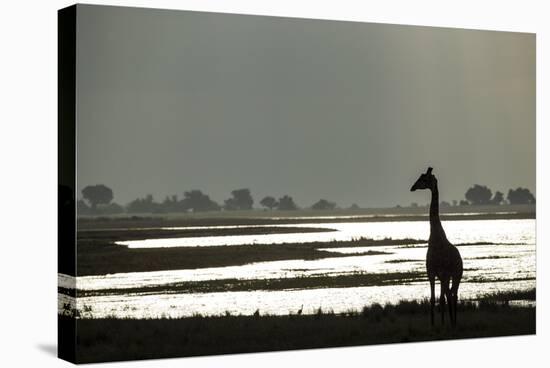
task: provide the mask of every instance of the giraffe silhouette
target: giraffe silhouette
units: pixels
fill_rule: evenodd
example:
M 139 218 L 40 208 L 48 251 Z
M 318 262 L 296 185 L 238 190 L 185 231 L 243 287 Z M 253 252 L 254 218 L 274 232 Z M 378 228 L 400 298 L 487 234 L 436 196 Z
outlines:
M 456 314 L 458 295 L 458 289 L 463 273 L 463 263 L 458 249 L 448 241 L 439 217 L 439 200 L 438 183 L 436 178 L 432 173 L 433 168 L 429 167 L 427 171 L 420 176 L 411 188 L 411 191 L 426 189 L 431 190 L 431 200 L 429 216 L 430 222 L 430 234 L 426 262 L 427 273 L 430 284 L 431 321 L 432 327 L 434 323 L 435 293 L 435 278 L 439 278 L 441 289 L 439 304 L 442 324 L 444 323 L 445 307 L 445 298 L 447 301 L 451 325 L 456 327 Z M 452 280 L 452 287 L 449 286 Z

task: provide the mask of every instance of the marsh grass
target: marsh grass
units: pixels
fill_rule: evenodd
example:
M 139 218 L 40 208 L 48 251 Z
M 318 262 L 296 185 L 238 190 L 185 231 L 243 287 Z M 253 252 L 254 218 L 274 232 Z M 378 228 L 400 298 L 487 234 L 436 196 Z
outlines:
M 326 251 L 319 248 L 358 247 L 370 247 L 421 243 L 425 241 L 414 239 L 393 239 L 389 238 L 377 240 L 365 238 L 359 238 L 349 241 L 314 242 L 294 244 L 261 244 L 226 246 L 189 247 L 159 248 L 132 249 L 109 242 L 97 240 L 79 240 L 78 245 L 78 276 L 99 275 L 111 273 L 138 272 L 215 267 L 236 266 L 256 262 L 300 259 L 305 260 L 357 256 L 357 254 L 346 254 Z M 385 251 L 370 250 L 360 255 L 376 255 L 391 254 Z
M 356 287 L 369 286 L 376 286 L 399 285 L 412 282 L 427 281 L 425 272 L 409 272 L 377 273 L 355 272 L 337 275 L 329 274 L 272 279 L 227 279 L 185 282 L 146 287 L 132 288 L 122 288 L 94 290 L 78 290 L 78 296 L 82 297 L 141 293 L 201 293 L 247 291 L 260 290 L 277 290 L 302 289 Z
M 263 226 L 259 227 L 245 227 L 214 229 L 206 227 L 202 229 L 179 229 L 175 230 L 162 228 L 140 228 L 118 229 L 102 229 L 104 230 L 91 229 L 87 230 L 83 229 L 78 231 L 78 240 L 103 240 L 112 241 L 135 240 L 152 239 L 198 237 L 221 236 L 250 235 L 281 234 L 292 233 L 309 233 L 330 232 L 337 231 L 329 228 L 299 227 L 286 227 Z
M 403 263 L 410 263 L 417 262 L 421 262 L 424 260 L 412 259 L 395 259 L 393 260 L 388 260 L 384 262 L 387 263 L 392 264 Z

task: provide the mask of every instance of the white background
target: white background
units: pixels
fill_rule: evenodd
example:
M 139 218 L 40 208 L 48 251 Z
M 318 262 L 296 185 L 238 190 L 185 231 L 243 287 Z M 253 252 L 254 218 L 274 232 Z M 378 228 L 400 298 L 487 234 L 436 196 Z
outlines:
M 56 358 L 56 273 L 57 105 L 57 9 L 70 5 L 67 1 L 44 1 L 0 2 L 0 89 L 1 93 L 0 106 L 0 194 L 0 273 L 0 367 L 24 366 L 58 367 L 70 365 Z M 537 336 L 478 339 L 447 342 L 416 343 L 276 353 L 268 353 L 117 363 L 111 366 L 162 367 L 250 367 L 311 366 L 328 367 L 339 365 L 429 367 L 452 367 L 485 366 L 496 367 L 541 366 L 546 365 L 550 334 L 548 308 L 549 252 L 545 250 L 548 240 L 548 173 L 543 157 L 548 157 L 548 100 L 549 35 L 548 14 L 543 1 L 420 1 L 320 1 L 278 0 L 222 1 L 208 0 L 186 1 L 98 1 L 92 3 L 118 5 L 346 20 L 530 32 L 537 32 L 537 244 Z

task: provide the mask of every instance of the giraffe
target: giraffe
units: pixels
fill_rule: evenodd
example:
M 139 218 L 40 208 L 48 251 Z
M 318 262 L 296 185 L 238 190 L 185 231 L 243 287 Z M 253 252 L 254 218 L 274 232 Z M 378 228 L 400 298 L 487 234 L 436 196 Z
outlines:
M 439 278 L 441 289 L 439 304 L 442 324 L 444 323 L 445 305 L 445 297 L 449 308 L 449 315 L 452 327 L 456 326 L 456 314 L 458 295 L 458 289 L 463 273 L 463 263 L 458 249 L 448 241 L 439 217 L 439 196 L 437 179 L 432 173 L 433 168 L 429 167 L 425 173 L 421 174 L 410 190 L 414 191 L 422 189 L 429 189 L 431 192 L 431 200 L 429 216 L 430 222 L 430 234 L 426 262 L 427 273 L 430 285 L 431 323 L 433 327 L 434 323 L 435 293 L 435 278 Z M 452 286 L 449 288 L 450 281 L 452 281 Z

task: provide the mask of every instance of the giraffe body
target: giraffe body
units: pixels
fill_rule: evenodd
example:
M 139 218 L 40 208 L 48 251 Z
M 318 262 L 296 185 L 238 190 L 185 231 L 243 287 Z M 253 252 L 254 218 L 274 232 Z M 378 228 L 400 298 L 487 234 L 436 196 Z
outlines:
M 458 249 L 453 245 L 447 239 L 439 218 L 439 197 L 437 180 L 432 173 L 432 168 L 429 168 L 427 172 L 420 177 L 411 188 L 411 191 L 422 189 L 429 189 L 432 195 L 430 207 L 430 237 L 428 243 L 428 249 L 426 259 L 426 267 L 428 278 L 430 283 L 431 323 L 434 324 L 435 292 L 435 279 L 437 278 L 440 282 L 441 289 L 439 303 L 442 323 L 444 323 L 445 307 L 445 300 L 447 301 L 451 323 L 454 327 L 456 324 L 456 314 L 458 295 L 458 290 L 463 273 L 463 263 Z

